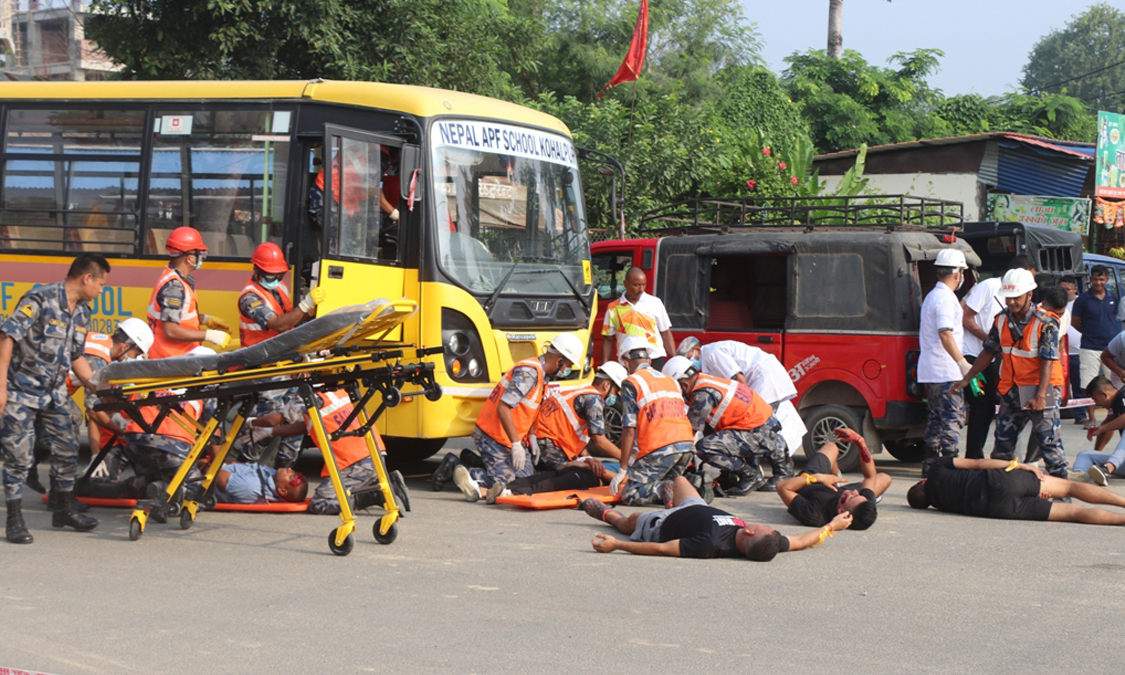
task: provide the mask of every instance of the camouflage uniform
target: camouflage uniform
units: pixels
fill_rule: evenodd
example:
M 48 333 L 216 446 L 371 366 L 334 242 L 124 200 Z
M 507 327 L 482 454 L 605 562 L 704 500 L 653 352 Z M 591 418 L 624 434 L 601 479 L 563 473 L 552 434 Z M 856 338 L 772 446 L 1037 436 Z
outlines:
M 780 477 L 787 477 L 793 474 L 793 464 L 784 440 L 779 433 L 782 424 L 772 414 L 764 424 L 754 429 L 727 429 L 707 435 L 696 444 L 696 454 L 703 461 L 736 474 L 763 476 L 758 461 L 763 457 L 767 458 L 773 468 L 774 474 Z M 688 418 L 697 433 L 705 430 L 706 421 L 715 407 L 721 404 L 722 394 L 713 388 L 707 387 L 695 391 L 688 412 Z
M 31 462 L 37 437 L 42 437 L 51 450 L 51 478 L 57 491 L 73 491 L 77 468 L 78 448 L 69 395 L 66 388 L 66 377 L 73 360 L 83 356 L 90 310 L 86 302 L 78 302 L 73 312 L 69 309 L 63 281 L 31 289 L 22 296 L 11 316 L 0 326 L 0 330 L 14 341 L 8 373 L 8 400 L 0 418 L 0 449 L 4 458 L 3 480 L 6 500 L 20 499 Z
M 493 439 L 475 426 L 472 437 L 485 465 L 486 469 L 470 468 L 470 474 L 480 485 L 487 488 L 498 481 L 508 484 L 516 479 L 531 476 L 534 472 L 534 463 L 529 456 L 522 471 L 516 471 L 511 463 L 511 449 Z M 513 408 L 535 388 L 538 379 L 536 371 L 530 367 L 517 367 L 512 370 L 508 387 L 499 400 Z M 540 356 L 540 365 L 544 359 Z
M 1039 445 L 1047 471 L 1051 475 L 1065 479 L 1068 475 L 1066 458 L 1060 434 L 1060 416 L 1058 407 L 1048 407 L 1041 411 L 1023 409 L 1019 400 L 1018 387 L 1014 384 L 1008 392 L 999 396 L 1000 404 L 996 420 L 995 441 L 991 458 L 1008 460 L 1015 459 L 1018 438 L 1028 420 L 1032 421 L 1032 433 Z M 1059 326 L 1058 321 L 1035 307 L 1026 313 L 1023 321 L 1015 322 L 1022 328 L 1026 329 L 1034 313 L 1041 320 L 1038 354 L 1040 360 L 1059 361 Z M 983 347 L 994 355 L 1002 352 L 998 328 L 994 325 Z M 1056 400 L 1061 400 L 1061 388 L 1053 386 Z
M 114 481 L 118 479 L 120 472 L 127 464 L 119 438 L 106 456 L 104 460 L 108 474 L 107 480 Z M 79 413 L 79 422 L 77 428 L 81 429 L 85 428 L 86 420 L 91 418 L 94 408 L 100 401 L 99 397 L 90 392 L 86 392 L 85 399 L 85 418 Z M 91 369 L 95 373 L 108 364 L 106 360 L 98 356 L 87 354 L 86 359 Z M 96 457 L 100 451 L 101 447 L 91 447 L 92 456 Z
M 966 414 L 962 390 L 951 391 L 954 382 L 924 383 L 927 402 L 928 415 L 924 438 L 925 443 L 935 456 L 957 456 L 960 432 L 966 421 Z
M 160 309 L 160 322 L 171 322 L 180 325 L 185 295 L 183 284 L 186 283 L 195 289 L 195 279 L 190 275 L 184 275 L 176 270 L 177 278 L 165 284 L 157 294 L 156 304 Z
M 293 423 L 303 420 L 305 411 L 303 403 L 295 388 L 261 391 L 249 417 L 261 417 L 275 412 L 281 413 L 286 423 Z M 237 462 L 259 463 L 270 442 L 260 443 L 253 442 L 249 425 L 244 425 L 232 446 Z M 293 466 L 300 452 L 303 435 L 280 437 L 275 464 L 276 468 Z M 275 378 L 275 381 L 282 381 L 288 378 Z
M 192 444 L 179 439 L 157 434 L 131 432 L 123 434 L 126 458 L 133 464 L 136 474 L 144 478 L 146 482 L 161 481 L 170 482 L 191 451 Z M 208 399 L 203 401 L 199 423 L 204 426 L 215 413 L 215 400 Z M 184 480 L 185 485 L 201 483 L 203 477 L 201 472 L 193 466 Z
M 330 477 L 325 477 L 316 488 L 309 504 L 309 512 L 321 515 L 332 515 L 340 513 L 340 506 Z M 339 471 L 341 482 L 346 490 L 353 491 L 365 483 L 374 479 L 377 475 L 371 458 L 367 457 Z
M 685 472 L 691 464 L 695 449 L 694 443 L 690 441 L 674 443 L 657 449 L 642 457 L 634 457 L 627 469 L 627 479 L 621 494 L 622 504 L 633 506 L 657 503 L 662 504 L 658 489 L 661 483 L 670 482 Z M 623 406 L 622 429 L 630 428 L 637 429 L 637 417 L 639 413 L 635 389 L 631 382 L 626 381 L 621 388 L 621 398 Z M 637 442 L 635 437 L 633 451 L 637 451 Z
M 604 401 L 600 395 L 589 394 L 576 397 L 574 401 L 574 409 L 578 418 L 587 422 L 587 432 L 590 436 L 606 434 L 604 418 Z M 557 470 L 562 468 L 569 460 L 565 453 L 550 438 L 536 438 L 539 450 L 539 466 L 549 470 Z

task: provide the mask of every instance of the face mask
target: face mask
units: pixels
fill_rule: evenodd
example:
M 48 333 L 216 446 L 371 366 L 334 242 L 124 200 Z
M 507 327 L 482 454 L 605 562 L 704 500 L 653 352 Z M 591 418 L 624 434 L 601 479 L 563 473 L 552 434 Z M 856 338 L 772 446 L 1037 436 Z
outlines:
M 196 271 L 202 267 L 206 255 L 200 252 L 195 252 L 196 262 L 194 268 Z
M 274 290 L 280 285 L 281 281 L 280 279 L 270 280 L 263 279 L 258 282 L 262 287 L 268 290 Z
M 557 379 L 564 379 L 570 376 L 573 371 L 573 367 L 569 366 L 564 368 L 561 368 L 557 371 L 556 376 Z
M 691 360 L 692 367 L 697 371 L 701 371 L 702 367 L 701 360 L 697 358 Z
M 611 406 L 615 405 L 617 398 L 617 394 L 609 394 L 605 399 L 605 404 Z
M 963 285 L 965 280 L 965 276 L 963 272 L 960 275 L 960 279 L 955 290 L 960 290 L 960 289 Z

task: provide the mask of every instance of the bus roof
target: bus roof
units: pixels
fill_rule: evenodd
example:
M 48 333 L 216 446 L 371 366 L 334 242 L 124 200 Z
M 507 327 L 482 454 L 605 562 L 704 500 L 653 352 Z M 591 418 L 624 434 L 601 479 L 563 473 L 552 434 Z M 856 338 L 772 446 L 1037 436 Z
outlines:
M 208 80 L 198 81 L 0 82 L 0 99 L 75 100 L 83 99 L 120 100 L 283 99 L 303 99 L 398 111 L 422 117 L 449 115 L 507 120 L 552 130 L 570 136 L 569 129 L 558 118 L 515 104 L 469 93 L 415 86 L 368 82 L 322 80 L 302 81 L 235 81 Z

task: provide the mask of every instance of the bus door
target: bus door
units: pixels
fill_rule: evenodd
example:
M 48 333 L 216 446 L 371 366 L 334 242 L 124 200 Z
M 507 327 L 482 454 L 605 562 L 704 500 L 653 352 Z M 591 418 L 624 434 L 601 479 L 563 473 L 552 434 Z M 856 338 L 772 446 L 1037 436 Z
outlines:
M 403 144 L 401 139 L 326 124 L 322 166 L 314 181 L 314 193 L 318 188 L 322 195 L 310 195 L 310 208 L 318 196 L 322 199 L 323 219 L 323 256 L 314 274 L 318 284 L 327 294 L 326 302 L 320 306 L 322 310 L 365 303 L 378 298 L 399 299 L 405 295 L 417 297 L 417 274 L 411 275 L 412 288 L 407 289 L 404 249 L 407 241 L 399 236 L 400 231 L 406 231 L 411 214 L 407 208 L 401 209 L 397 223 L 391 216 L 399 201 L 398 167 Z M 391 340 L 403 340 L 401 326 L 387 337 Z

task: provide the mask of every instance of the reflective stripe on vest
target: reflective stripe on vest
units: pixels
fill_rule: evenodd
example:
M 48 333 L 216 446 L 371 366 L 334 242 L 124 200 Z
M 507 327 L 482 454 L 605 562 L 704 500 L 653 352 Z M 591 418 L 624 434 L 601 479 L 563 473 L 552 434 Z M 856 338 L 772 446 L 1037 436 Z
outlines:
M 640 368 L 624 381 L 633 385 L 637 395 L 638 412 L 637 417 L 637 431 L 638 459 L 656 450 L 678 442 L 693 442 L 694 435 L 686 413 L 687 408 L 684 402 L 682 393 L 677 382 L 652 368 Z
M 773 414 L 772 407 L 747 385 L 735 381 L 699 374 L 693 392 L 706 388 L 717 390 L 722 397 L 720 402 L 711 412 L 706 421 L 716 432 L 728 429 L 755 429 L 765 424 Z
M 328 437 L 340 429 L 342 424 L 351 414 L 354 408 L 350 398 L 344 390 L 316 392 L 322 403 L 319 409 L 326 433 Z M 342 470 L 370 456 L 364 436 L 347 436 L 331 442 L 331 448 L 338 470 Z M 377 448 L 380 452 L 385 452 L 383 441 L 373 425 L 371 429 Z M 349 432 L 360 427 L 360 420 L 358 415 L 347 428 Z M 306 427 L 312 436 L 311 423 L 306 416 Z M 329 476 L 327 465 L 322 470 L 321 477 Z
M 108 335 L 91 331 L 87 333 L 84 345 L 84 355 L 89 356 L 95 356 L 105 360 L 108 364 L 111 360 L 112 338 Z M 81 386 L 76 375 L 72 371 L 68 371 L 66 384 L 68 390 L 68 394 L 73 395 Z
M 500 422 L 497 407 L 510 383 L 512 374 L 516 368 L 529 367 L 535 370 L 537 379 L 534 388 L 511 409 L 514 425 L 521 441 L 526 438 L 535 420 L 540 404 L 543 400 L 546 389 L 544 382 L 545 373 L 538 359 L 528 359 L 518 363 L 504 375 L 490 394 L 479 415 L 476 424 L 484 433 L 498 443 L 510 448 L 512 443 Z
M 154 359 L 185 355 L 203 342 L 199 341 L 182 341 L 169 339 L 164 332 L 163 323 L 160 318 L 160 309 L 157 305 L 157 298 L 161 289 L 173 280 L 180 281 L 184 291 L 184 302 L 181 312 L 180 326 L 187 329 L 200 330 L 196 293 L 189 283 L 170 267 L 165 269 L 153 289 L 147 311 L 147 317 L 153 333 L 153 344 L 148 353 L 148 359 Z
M 569 459 L 573 459 L 582 453 L 589 442 L 588 421 L 579 417 L 574 407 L 578 397 L 585 395 L 601 396 L 595 388 L 589 386 L 554 394 L 546 397 L 539 409 L 539 414 L 535 423 L 537 439 L 549 439 L 563 451 Z
M 252 293 L 264 302 L 276 315 L 281 316 L 292 310 L 292 302 L 287 289 L 284 284 L 279 284 L 276 290 L 281 297 L 281 303 L 273 293 L 252 280 L 242 289 L 238 302 L 240 314 L 240 338 L 241 346 L 251 346 L 280 334 L 278 331 L 271 330 L 266 326 L 257 323 L 241 312 L 242 300 L 248 293 Z
M 996 320 L 1003 355 L 998 390 L 1001 394 L 1007 394 L 1013 386 L 1037 386 L 1039 382 L 1041 361 L 1039 357 L 1039 348 L 1040 334 L 1044 325 L 1038 316 L 1033 314 L 1032 319 L 1025 328 L 1020 343 L 1014 342 L 1008 324 L 1008 317 L 1004 315 L 998 316 Z M 1052 386 L 1062 386 L 1064 382 L 1062 372 L 1061 360 L 1054 360 L 1049 381 Z
M 172 416 L 178 413 L 170 412 L 159 425 L 155 433 L 157 435 L 175 439 L 194 445 L 196 439 L 194 435 L 186 430 Z M 180 404 L 185 414 L 193 419 L 198 421 L 202 413 L 203 403 L 199 400 L 191 400 Z M 139 410 L 142 418 L 150 425 L 154 422 L 160 413 L 160 406 L 151 405 L 142 407 Z M 128 433 L 147 433 L 142 427 L 130 418 L 124 432 Z M 157 396 L 168 396 L 170 392 L 158 392 Z

